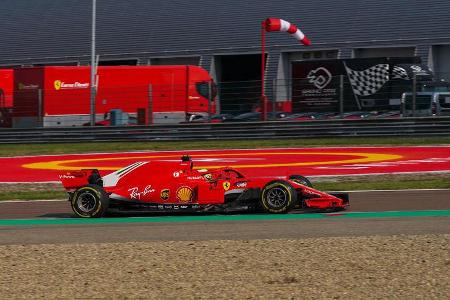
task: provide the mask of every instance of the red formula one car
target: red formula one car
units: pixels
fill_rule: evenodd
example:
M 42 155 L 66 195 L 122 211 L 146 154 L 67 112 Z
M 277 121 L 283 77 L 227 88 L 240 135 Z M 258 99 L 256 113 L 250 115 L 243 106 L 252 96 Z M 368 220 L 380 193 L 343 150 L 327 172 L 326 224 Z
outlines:
M 137 162 L 103 177 L 99 173 L 97 169 L 87 169 L 69 172 L 59 175 L 62 183 L 69 195 L 69 200 L 75 214 L 81 217 L 103 217 L 107 210 L 132 211 L 156 211 L 169 212 L 210 211 L 223 212 L 245 210 L 258 210 L 270 213 L 286 213 L 293 209 L 331 211 L 342 210 L 348 206 L 348 195 L 343 193 L 331 194 L 319 191 L 311 187 L 309 180 L 302 176 L 292 175 L 282 179 L 278 178 L 248 178 L 234 169 L 228 167 L 212 170 L 197 170 L 193 168 L 193 163 L 189 156 L 183 156 L 180 162 L 165 162 L 157 161 Z

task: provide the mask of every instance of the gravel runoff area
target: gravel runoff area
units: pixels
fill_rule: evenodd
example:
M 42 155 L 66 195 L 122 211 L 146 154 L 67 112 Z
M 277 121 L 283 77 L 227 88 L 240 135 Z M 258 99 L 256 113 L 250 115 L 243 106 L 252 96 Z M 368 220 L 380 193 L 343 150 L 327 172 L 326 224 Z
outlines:
M 420 235 L 416 236 L 387 236 L 357 237 L 313 238 L 290 240 L 230 240 L 183 242 L 159 242 L 102 244 L 22 245 L 0 246 L 0 294 L 3 299 L 31 298 L 86 299 L 301 299 L 447 299 L 450 294 L 450 235 Z

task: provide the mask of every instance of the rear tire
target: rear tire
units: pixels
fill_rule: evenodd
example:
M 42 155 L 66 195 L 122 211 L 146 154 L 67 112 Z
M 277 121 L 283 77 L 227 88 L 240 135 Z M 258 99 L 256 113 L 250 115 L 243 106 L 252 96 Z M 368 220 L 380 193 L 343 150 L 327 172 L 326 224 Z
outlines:
M 291 175 L 289 178 L 289 180 L 293 181 L 300 184 L 310 187 L 313 187 L 312 184 L 309 179 L 303 176 L 299 175 Z
M 261 196 L 260 203 L 263 210 L 270 213 L 286 213 L 291 210 L 297 201 L 297 195 L 296 191 L 288 182 L 281 180 L 277 180 L 271 182 L 266 185 L 262 191 Z
M 108 208 L 109 202 L 108 196 L 102 188 L 97 185 L 90 184 L 77 189 L 71 198 L 71 203 L 72 209 L 77 216 L 84 218 L 98 218 L 104 216 Z

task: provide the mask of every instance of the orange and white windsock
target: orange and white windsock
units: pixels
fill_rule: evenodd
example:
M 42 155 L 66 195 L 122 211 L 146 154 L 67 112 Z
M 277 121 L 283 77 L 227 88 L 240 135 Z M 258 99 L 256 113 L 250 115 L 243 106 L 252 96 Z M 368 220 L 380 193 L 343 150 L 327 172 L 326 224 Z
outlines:
M 265 30 L 268 32 L 276 31 L 287 32 L 291 34 L 304 45 L 307 46 L 311 45 L 311 42 L 300 29 L 298 29 L 296 25 L 293 24 L 282 19 L 273 18 L 269 18 L 265 20 Z

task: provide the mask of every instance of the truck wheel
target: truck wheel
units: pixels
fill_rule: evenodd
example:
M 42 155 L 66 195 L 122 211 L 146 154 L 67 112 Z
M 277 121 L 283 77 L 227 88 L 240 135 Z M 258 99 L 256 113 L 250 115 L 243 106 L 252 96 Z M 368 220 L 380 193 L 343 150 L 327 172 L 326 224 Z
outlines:
M 100 186 L 96 185 L 90 184 L 77 189 L 71 198 L 71 205 L 73 210 L 77 216 L 85 218 L 95 218 L 102 217 L 105 213 L 107 209 L 109 204 L 109 200 L 108 196 Z
M 271 213 L 285 213 L 289 211 L 295 204 L 297 200 L 297 194 L 295 190 L 288 182 L 280 180 L 276 180 L 271 182 L 266 185 L 262 191 L 261 196 L 260 203 L 264 211 Z
M 312 183 L 306 177 L 299 175 L 291 175 L 289 178 L 290 180 L 303 185 L 310 187 L 312 187 Z

